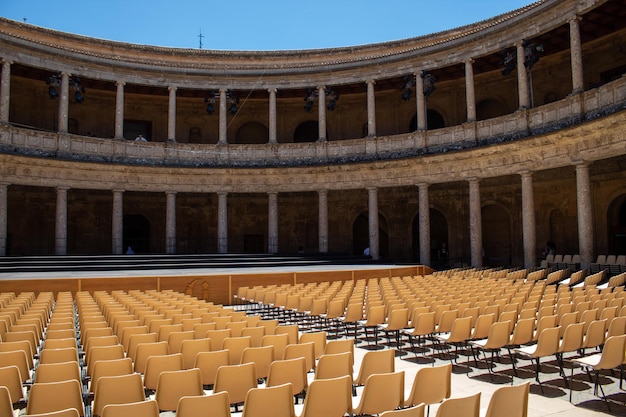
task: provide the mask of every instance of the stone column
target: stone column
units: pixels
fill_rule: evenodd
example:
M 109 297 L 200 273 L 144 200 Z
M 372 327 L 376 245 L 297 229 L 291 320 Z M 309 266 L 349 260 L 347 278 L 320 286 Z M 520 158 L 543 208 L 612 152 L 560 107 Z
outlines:
M 176 142 L 176 95 L 177 87 L 171 86 L 167 88 L 169 92 L 168 115 L 168 141 Z
M 318 190 L 318 251 L 321 253 L 328 253 L 328 190 Z
M 430 187 L 426 182 L 417 184 L 419 192 L 419 233 L 420 255 L 420 264 L 431 266 L 430 237 L 430 213 L 428 187 Z
M 368 137 L 376 137 L 376 120 L 375 97 L 375 80 L 366 80 L 367 88 L 367 109 L 368 131 Z
M 424 90 L 423 80 L 420 72 L 415 72 L 415 83 L 417 111 L 417 130 L 422 131 L 427 129 L 427 117 L 426 102 L 425 97 L 423 92 Z
M 278 213 L 277 200 L 278 192 L 269 192 L 268 195 L 268 252 L 273 254 L 278 253 Z
M 61 256 L 67 254 L 67 192 L 70 187 L 57 187 L 56 211 L 55 232 L 55 254 Z
M 589 267 L 590 263 L 594 262 L 593 253 L 593 240 L 594 234 L 591 189 L 589 170 L 589 163 L 584 161 L 576 161 L 574 164 L 576 168 L 577 194 L 578 227 L 579 245 L 579 250 L 581 261 L 581 268 L 585 268 Z
M 0 256 L 6 256 L 7 234 L 7 220 L 8 189 L 9 183 L 0 182 Z
M 536 247 L 536 233 L 535 210 L 534 204 L 533 173 L 527 170 L 520 173 L 522 184 L 522 216 L 523 236 L 524 258 L 524 266 L 529 269 L 537 266 L 536 263 L 537 252 Z
M 318 115 L 319 137 L 319 141 L 324 142 L 327 140 L 326 135 L 326 91 L 325 86 L 318 86 Z
M 124 90 L 125 82 L 117 81 L 116 84 L 116 96 L 115 119 L 115 139 L 122 140 L 124 139 L 123 123 L 124 121 Z
M 466 95 L 467 117 L 467 122 L 471 122 L 476 121 L 476 105 L 473 66 L 474 59 L 469 59 L 465 61 L 465 73 Z
M 570 38 L 571 61 L 572 81 L 573 93 L 579 93 L 584 91 L 583 70 L 582 50 L 580 32 L 579 23 L 581 19 L 579 16 L 574 16 L 569 20 Z
M 176 254 L 176 191 L 166 191 L 166 254 Z
M 123 242 L 123 196 L 124 190 L 118 189 L 112 190 L 113 194 L 112 223 L 112 254 L 119 255 L 124 253 Z
M 228 192 L 218 192 L 218 222 L 217 227 L 218 243 L 218 253 L 228 253 L 228 219 L 227 200 Z
M 9 121 L 10 91 L 10 87 L 11 67 L 12 62 L 8 60 L 3 60 L 2 65 L 2 71 L 0 83 L 0 123 L 8 123 Z
M 378 260 L 380 256 L 379 253 L 379 234 L 378 209 L 377 188 L 371 187 L 366 190 L 368 190 L 368 209 L 369 231 L 369 244 L 370 254 L 373 260 Z
M 227 99 L 226 95 L 227 91 L 226 89 L 220 89 L 219 92 L 219 137 L 218 144 L 227 144 Z
M 61 73 L 61 81 L 59 97 L 58 120 L 58 131 L 64 133 L 68 132 L 69 103 L 69 74 L 65 73 Z
M 475 178 L 468 179 L 469 185 L 469 198 L 470 230 L 471 267 L 483 267 L 482 225 L 479 179 Z
M 277 144 L 277 115 L 276 100 L 277 88 L 271 88 L 267 91 L 269 91 L 269 144 Z
M 519 109 L 526 109 L 530 108 L 530 102 L 529 85 L 527 72 L 524 64 L 525 58 L 525 50 L 523 41 L 519 41 L 516 45 L 517 61 L 518 88 L 519 100 Z

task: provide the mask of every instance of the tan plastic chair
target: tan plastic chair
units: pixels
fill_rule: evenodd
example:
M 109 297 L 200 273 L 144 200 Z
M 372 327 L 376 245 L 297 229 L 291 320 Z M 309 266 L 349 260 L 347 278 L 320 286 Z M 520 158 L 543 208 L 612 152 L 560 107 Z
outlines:
M 354 363 L 354 349 L 355 339 L 342 339 L 340 340 L 331 340 L 327 342 L 324 352 L 324 354 L 333 354 L 347 352 L 351 353 L 351 365 L 355 364 Z
M 481 392 L 467 397 L 451 398 L 444 400 L 437 410 L 436 417 L 479 417 L 480 411 L 480 400 Z
M 556 357 L 559 364 L 560 372 L 567 386 L 568 382 L 564 370 L 564 354 L 571 352 L 575 352 L 582 348 L 584 333 L 584 323 L 572 323 L 566 328 L 561 339 L 556 353 Z
M 391 344 L 389 332 L 394 333 L 396 340 L 396 347 L 399 351 L 401 346 L 400 341 L 400 331 L 407 327 L 409 318 L 409 310 L 406 308 L 398 308 L 390 311 L 389 316 L 387 321 L 380 326 L 380 329 L 383 330 L 388 340 L 388 344 Z
M 164 411 L 175 411 L 180 399 L 185 396 L 200 396 L 204 394 L 200 370 L 196 368 L 177 371 L 164 371 L 159 374 L 155 398 L 159 406 L 159 410 Z
M 302 333 L 300 336 L 300 343 L 304 343 L 313 342 L 315 345 L 315 359 L 317 360 L 324 352 L 327 342 L 327 335 L 326 331 L 321 331 L 317 332 L 312 332 Z
M 159 413 L 158 406 L 155 400 L 149 400 L 147 401 L 136 402 L 124 404 L 111 404 L 107 405 L 103 408 L 101 417 L 159 417 Z
M 20 340 L 11 342 L 5 341 L 0 342 L 0 352 L 24 351 L 25 356 L 26 360 L 28 369 L 33 369 L 35 361 L 34 360 L 34 354 L 32 350 L 32 345 L 30 341 L 24 340 Z
M 372 351 L 366 351 L 361 361 L 358 374 L 354 381 L 354 386 L 363 386 L 369 377 L 374 374 L 383 374 L 395 372 L 395 355 L 393 349 L 384 349 L 386 350 Z
M 176 354 L 151 356 L 147 358 L 146 367 L 144 375 L 144 387 L 149 390 L 156 390 L 160 374 L 165 371 L 179 371 L 184 369 L 182 354 L 178 353 Z
M 201 370 L 201 378 L 204 386 L 214 386 L 217 370 L 220 366 L 227 366 L 229 363 L 229 352 L 226 350 L 218 350 L 220 351 L 200 352 L 197 355 L 194 363 L 194 368 L 197 368 Z
M 87 364 L 86 374 L 90 376 L 94 366 L 95 362 L 101 360 L 106 360 L 121 359 L 125 357 L 122 345 L 118 344 L 119 345 L 105 346 L 96 346 L 91 348 L 87 355 L 88 359 Z
M 202 337 L 211 339 L 211 350 L 223 350 L 223 343 L 224 339 L 232 337 L 232 331 L 229 329 L 218 329 L 216 330 L 210 330 L 206 331 Z
M 307 343 L 291 344 L 286 346 L 283 356 L 285 360 L 291 359 L 299 357 L 304 357 L 306 362 L 306 367 L 307 373 L 314 369 L 316 364 L 315 357 L 315 345 L 312 341 Z
M 398 410 L 386 411 L 380 414 L 379 417 L 424 417 L 424 412 L 425 404 L 421 404 L 419 405 Z
M 306 369 L 306 362 L 303 357 L 293 359 L 273 361 L 270 365 L 266 385 L 268 387 L 276 386 L 288 383 L 292 385 L 293 394 L 296 399 L 304 393 L 308 387 L 308 382 Z
M 131 358 L 134 362 L 135 361 L 137 349 L 137 346 L 142 343 L 154 343 L 158 341 L 157 333 L 141 333 L 139 334 L 130 334 L 128 341 L 128 347 L 126 351 L 126 356 Z
M 243 321 L 233 321 L 226 323 L 226 329 L 230 329 L 231 331 L 232 337 L 241 337 L 242 335 L 242 330 L 248 326 L 247 322 Z
M 184 340 L 181 343 L 180 352 L 183 356 L 184 369 L 189 369 L 193 368 L 195 363 L 196 357 L 199 352 L 207 352 L 211 351 L 210 346 L 210 339 L 206 338 L 202 338 L 202 339 Z
M 588 348 L 596 348 L 604 344 L 606 332 L 606 320 L 595 320 L 590 323 L 584 336 L 583 341 L 581 349 L 584 354 L 584 350 Z
M 515 386 L 504 386 L 499 388 L 492 394 L 486 413 L 485 417 L 527 417 L 528 411 L 528 402 L 530 382 L 526 382 Z
M 247 364 L 223 366 L 218 368 L 213 389 L 214 394 L 223 391 L 228 392 L 230 404 L 238 411 L 238 405 L 242 404 L 245 400 L 246 395 L 249 389 L 258 387 L 257 377 L 255 371 L 255 365 L 252 363 L 245 363 Z
M 295 344 L 299 343 L 299 326 L 296 324 L 292 324 L 290 325 L 281 325 L 277 326 L 274 330 L 275 335 L 283 334 L 287 334 L 289 337 L 288 344 Z
M 120 339 L 125 351 L 128 352 L 130 339 L 131 336 L 137 334 L 148 334 L 148 326 L 130 326 L 128 327 L 124 327 L 122 330 Z
M 255 364 L 257 378 L 264 379 L 268 377 L 270 365 L 273 361 L 273 347 L 271 346 L 250 347 L 243 350 L 241 363 L 247 363 L 251 362 Z
M 371 306 L 368 311 L 365 319 L 358 322 L 364 330 L 365 334 L 365 339 L 368 343 L 368 346 L 371 350 L 372 346 L 372 339 L 368 335 L 368 330 L 371 329 L 373 330 L 373 342 L 377 347 L 378 337 L 378 330 L 381 325 L 385 322 L 386 317 L 385 306 L 383 305 L 378 305 L 374 306 Z
M 93 370 L 89 386 L 89 393 L 95 393 L 99 379 L 108 376 L 114 376 L 127 375 L 133 373 L 133 364 L 131 358 L 121 358 L 123 359 L 106 360 L 102 360 L 94 362 Z
M 243 410 L 242 417 L 295 417 L 294 407 L 292 399 L 293 397 L 293 390 L 291 384 L 284 384 L 275 386 L 262 388 L 252 388 L 247 393 Z
M 48 413 L 34 414 L 29 415 L 29 417 L 79 417 L 79 412 L 77 409 L 73 408 L 69 408 L 62 410 Z
M 194 340 L 195 336 L 194 331 L 181 331 L 177 332 L 169 332 L 167 340 L 170 353 L 181 353 L 181 346 L 184 341 L 189 340 Z
M 80 416 L 85 416 L 82 393 L 82 386 L 80 382 L 75 380 L 67 380 L 67 381 L 33 384 L 30 389 L 26 410 L 26 415 L 46 413 L 63 410 L 70 408 L 74 408 L 78 411 Z
M 262 339 L 264 335 L 265 337 L 266 332 L 266 328 L 261 326 L 257 326 L 253 327 L 249 326 L 241 329 L 241 336 L 246 336 L 251 337 L 251 347 L 258 347 L 262 346 Z
M 23 350 L 16 350 L 12 351 L 8 351 L 4 352 L 0 351 L 0 367 L 16 366 L 19 370 L 22 382 L 23 384 L 30 379 L 30 374 L 31 374 L 26 352 Z M 4 343 L 0 343 L 1 347 Z
M 427 405 L 427 413 L 428 415 L 430 405 L 440 403 L 445 399 L 450 397 L 451 391 L 451 380 L 452 364 L 445 364 L 447 365 L 421 368 L 417 372 L 414 379 L 409 397 L 405 399 L 404 406 L 414 406 L 423 403 Z
M 119 344 L 118 338 L 114 335 L 106 336 L 92 337 L 91 336 L 83 347 L 83 352 L 88 353 L 91 348 L 97 346 L 110 346 Z M 46 341 L 44 345 L 45 349 L 49 348 L 48 344 L 52 342 L 56 342 L 65 340 L 69 339 L 56 339 L 54 340 Z M 87 363 L 87 354 L 83 358 L 83 362 Z M 76 341 L 74 338 L 74 346 L 67 346 L 70 347 L 76 347 Z M 52 343 L 52 345 L 56 344 Z
M 539 337 L 536 345 L 522 347 L 515 349 L 517 355 L 534 361 L 536 365 L 535 372 L 535 378 L 543 393 L 543 388 L 539 376 L 541 371 L 540 358 L 555 355 L 558 349 L 560 340 L 559 333 L 560 331 L 558 327 L 551 327 L 543 330 Z
M 230 402 L 228 392 L 224 391 L 223 392 L 215 393 L 211 395 L 195 396 L 185 396 L 180 399 L 176 411 L 176 417 L 196 417 L 205 415 L 209 409 L 212 417 L 230 417 Z
M 137 345 L 134 360 L 134 371 L 143 374 L 146 372 L 146 367 L 148 358 L 152 356 L 158 356 L 167 355 L 169 352 L 169 348 L 167 342 L 154 342 L 152 343 L 141 343 Z
M 79 356 L 77 347 L 72 348 L 50 349 L 43 349 L 40 353 L 39 364 L 45 364 L 65 362 L 73 361 L 79 363 Z
M 273 335 L 276 327 L 277 327 L 279 323 L 277 319 L 271 319 L 269 320 L 261 320 L 257 323 L 257 327 L 265 327 L 266 331 L 265 334 L 268 335 Z
M 346 337 L 349 335 L 349 326 L 352 326 L 354 330 L 353 334 L 353 338 L 356 339 L 358 331 L 358 324 L 363 318 L 363 304 L 360 302 L 348 304 L 344 314 L 344 300 L 337 300 L 329 302 L 328 312 L 324 319 L 325 319 L 327 325 L 332 324 L 333 320 L 339 320 L 339 322 L 343 323 Z M 337 328 L 337 335 L 339 332 Z
M 314 380 L 310 385 L 305 398 L 302 412 L 299 417 L 339 417 L 343 416 L 347 413 L 352 415 L 351 377 L 347 376 L 337 378 Z
M 446 333 L 434 336 L 435 340 L 442 344 L 449 346 L 455 346 L 455 352 L 454 358 L 455 362 L 458 355 L 458 347 L 466 344 L 470 338 L 471 332 L 471 317 L 460 317 L 455 319 L 449 333 Z M 453 357 L 449 349 L 448 352 L 449 358 L 452 363 Z
M 571 363 L 586 369 L 588 373 L 592 370 L 595 374 L 594 389 L 594 395 L 598 396 L 598 387 L 602 393 L 602 397 L 610 412 L 610 406 L 603 388 L 599 381 L 599 372 L 602 370 L 610 370 L 622 366 L 624 361 L 626 342 L 626 335 L 608 337 L 601 353 L 599 353 L 571 360 Z M 573 377 L 574 368 L 572 368 L 570 379 L 570 403 L 572 396 L 572 386 L 571 381 Z
M 95 392 L 92 410 L 92 415 L 97 416 L 101 416 L 103 412 L 103 408 L 109 404 L 121 404 L 137 402 L 146 400 L 141 375 L 136 373 L 114 376 L 106 376 L 99 378 Z
M 494 355 L 507 345 L 510 339 L 510 321 L 502 321 L 500 322 L 496 322 L 492 324 L 488 337 L 484 339 L 474 341 L 470 341 L 470 345 L 473 354 L 475 349 L 482 351 L 485 357 L 485 361 L 487 362 L 486 352 L 491 352 L 491 359 L 488 366 L 490 377 L 493 381 L 493 376 Z M 476 366 L 477 364 L 476 355 L 474 355 Z
M 58 382 L 73 379 L 78 381 L 82 381 L 80 368 L 78 362 L 72 361 L 69 362 L 47 363 L 40 364 L 36 369 L 34 383 Z
M 6 367 L 0 367 L 0 377 L 1 385 L 7 388 L 9 395 L 9 404 L 14 404 L 23 399 L 24 399 L 24 392 L 22 384 L 22 380 L 20 372 L 18 366 L 8 366 Z
M 240 364 L 242 355 L 244 349 L 251 347 L 251 338 L 248 336 L 244 337 L 231 337 L 225 338 L 222 344 L 222 350 L 229 350 L 229 364 L 232 365 Z
M 420 346 L 427 336 L 432 336 L 435 331 L 435 312 L 428 312 L 424 313 L 419 313 L 414 316 L 411 321 L 412 329 L 406 329 L 403 333 L 409 337 L 409 341 L 417 359 L 418 358 L 417 351 L 414 341 L 415 336 L 418 340 L 417 347 L 420 350 Z
M 315 379 L 324 379 L 335 378 L 346 375 L 350 376 L 350 381 L 352 382 L 353 375 L 352 366 L 352 354 L 349 352 L 341 352 L 343 353 L 325 354 L 320 357 L 315 372 Z
M 366 415 L 379 414 L 385 411 L 393 410 L 402 406 L 404 401 L 404 371 L 389 373 L 379 373 L 370 375 L 366 380 L 362 394 L 357 405 L 353 409 L 355 415 Z
M 266 334 L 262 339 L 262 346 L 274 346 L 274 360 L 282 360 L 284 357 L 284 352 L 286 347 L 289 343 L 289 338 L 288 334 L 284 333 L 285 334 Z

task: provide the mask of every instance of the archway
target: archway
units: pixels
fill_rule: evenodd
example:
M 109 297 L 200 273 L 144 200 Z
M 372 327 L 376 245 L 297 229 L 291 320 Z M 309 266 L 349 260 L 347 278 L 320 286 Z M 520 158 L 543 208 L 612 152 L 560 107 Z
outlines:
M 135 214 L 127 214 L 123 216 L 123 246 L 125 251 L 130 245 L 135 253 L 150 253 L 150 222 L 143 215 Z
M 431 109 L 427 109 L 427 130 L 439 129 L 445 127 L 445 123 L 443 117 L 440 113 L 435 110 Z M 411 120 L 409 127 L 409 132 L 413 132 L 417 130 L 417 114 Z
M 623 194 L 612 201 L 609 207 L 607 215 L 608 233 L 609 240 L 608 244 L 610 254 L 622 254 L 626 253 L 626 194 Z
M 503 208 L 495 204 L 484 205 L 481 211 L 482 221 L 483 253 L 483 265 L 494 267 L 511 265 L 512 260 L 511 237 L 511 221 L 509 213 Z
M 249 122 L 242 125 L 237 131 L 235 137 L 235 144 L 263 144 L 269 142 L 269 132 L 266 126 L 260 123 L 256 122 Z
M 367 212 L 363 212 L 357 216 L 353 224 L 353 255 L 362 255 L 365 249 L 369 247 L 369 218 Z M 379 256 L 382 260 L 388 258 L 389 252 L 389 246 L 388 227 L 386 219 L 381 215 L 379 213 Z
M 301 123 L 295 130 L 293 138 L 293 143 L 316 142 L 319 138 L 319 131 L 318 122 L 315 120 L 310 120 Z

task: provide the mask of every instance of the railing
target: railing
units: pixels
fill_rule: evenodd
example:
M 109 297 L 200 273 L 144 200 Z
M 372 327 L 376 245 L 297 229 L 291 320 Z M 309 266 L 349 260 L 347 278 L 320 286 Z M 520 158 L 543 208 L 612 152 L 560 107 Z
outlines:
M 617 80 L 586 92 L 572 95 L 562 100 L 532 109 L 518 111 L 501 117 L 433 130 L 373 138 L 307 143 L 282 143 L 278 145 L 238 144 L 215 145 L 170 143 L 139 143 L 132 141 L 104 139 L 61 133 L 42 131 L 9 125 L 0 126 L 0 153 L 24 155 L 77 161 L 159 166 L 220 167 L 269 167 L 314 166 L 397 159 L 474 148 L 482 146 L 508 142 L 538 134 L 548 133 L 626 109 L 626 76 Z

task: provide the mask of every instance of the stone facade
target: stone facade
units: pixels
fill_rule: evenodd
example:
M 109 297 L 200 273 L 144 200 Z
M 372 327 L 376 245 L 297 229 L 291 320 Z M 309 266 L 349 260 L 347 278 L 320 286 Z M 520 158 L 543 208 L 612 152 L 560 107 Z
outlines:
M 140 252 L 163 253 L 257 252 L 359 254 L 368 246 L 374 258 L 444 266 L 440 248 L 445 242 L 450 250 L 444 258 L 460 265 L 536 265 L 547 239 L 556 242 L 558 253 L 580 253 L 588 264 L 597 254 L 626 252 L 626 142 L 624 137 L 626 94 L 626 53 L 626 25 L 617 11 L 626 9 L 624 0 L 578 2 L 546 0 L 486 21 L 424 37 L 351 48 L 257 53 L 183 50 L 117 43 L 60 33 L 0 18 L 0 57 L 3 61 L 0 94 L 0 254 L 8 255 L 120 253 L 130 244 Z M 518 62 L 509 75 L 503 77 L 502 50 L 507 48 L 521 58 L 537 44 L 545 47 L 534 67 Z M 426 73 L 436 78 L 433 94 L 422 94 Z M 59 85 L 52 100 L 46 80 L 58 73 Z M 84 87 L 82 104 L 73 97 L 77 87 Z M 150 142 L 134 142 L 137 133 L 143 133 Z M 310 112 L 303 110 L 308 96 L 314 101 Z M 325 106 L 337 98 L 334 112 Z

